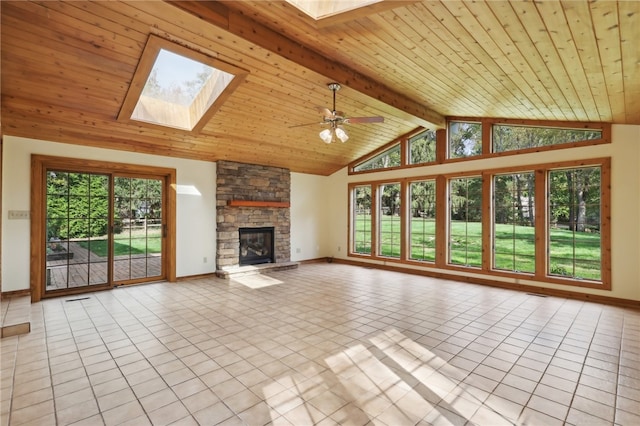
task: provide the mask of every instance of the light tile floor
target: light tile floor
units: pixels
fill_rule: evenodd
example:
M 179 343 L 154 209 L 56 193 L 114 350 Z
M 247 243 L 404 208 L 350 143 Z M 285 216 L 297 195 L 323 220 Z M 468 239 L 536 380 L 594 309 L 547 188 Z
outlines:
M 640 424 L 640 312 L 623 308 L 337 264 L 306 264 L 297 269 L 271 273 L 271 286 L 253 289 L 238 282 L 212 278 L 137 286 L 90 294 L 80 301 L 77 296 L 43 301 L 31 306 L 32 333 L 2 339 L 2 425 L 104 424 L 257 425 L 354 425 L 475 424 L 479 425 Z

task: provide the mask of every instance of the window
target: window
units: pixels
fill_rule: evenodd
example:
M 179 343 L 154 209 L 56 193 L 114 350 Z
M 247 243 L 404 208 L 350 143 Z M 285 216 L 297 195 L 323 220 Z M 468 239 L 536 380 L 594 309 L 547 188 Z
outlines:
M 352 202 L 353 202 L 352 225 L 353 232 L 352 241 L 352 252 L 359 254 L 371 254 L 372 245 L 371 243 L 372 227 L 371 229 L 372 219 L 371 214 L 372 202 L 371 185 L 363 185 L 354 187 Z
M 209 119 L 244 78 L 246 71 L 226 63 L 152 35 L 148 41 L 119 115 L 118 120 L 130 120 L 138 123 L 162 126 L 191 131 L 200 131 Z
M 31 197 L 32 213 L 30 247 L 41 247 L 33 254 L 30 269 L 32 280 L 32 300 L 64 294 L 73 294 L 162 279 L 175 280 L 175 187 L 176 173 L 174 169 L 91 160 L 32 155 L 31 179 L 33 186 Z
M 436 203 L 435 180 L 424 180 L 426 181 L 410 182 L 409 187 L 411 204 L 410 211 L 409 234 L 410 232 L 410 250 L 409 259 L 414 260 L 434 262 L 436 253 L 435 243 L 436 237 Z
M 610 158 L 561 163 L 538 164 L 533 171 L 523 166 L 508 172 L 503 169 L 486 170 L 467 176 L 436 176 L 402 179 L 398 182 L 350 184 L 353 200 L 351 254 L 364 254 L 380 261 L 418 264 L 446 269 L 472 269 L 474 273 L 509 275 L 520 278 L 524 273 L 546 282 L 610 289 L 611 269 L 611 252 L 602 247 L 610 237 L 609 209 L 610 201 Z
M 610 143 L 611 139 L 611 125 L 606 123 L 552 122 L 483 118 L 473 119 L 458 118 L 448 121 L 447 129 L 426 130 L 420 127 L 399 137 L 380 149 L 381 153 L 375 153 L 352 162 L 349 166 L 349 174 L 365 173 L 369 171 L 391 168 L 413 168 L 417 165 L 426 166 L 451 162 L 470 161 L 508 155 L 515 155 L 527 152 L 536 152 Z M 437 140 L 443 140 L 442 144 L 438 145 Z
M 549 275 L 579 279 L 598 280 L 602 279 L 601 272 L 601 167 L 587 167 L 580 168 L 553 170 L 548 173 L 549 189 L 549 230 L 548 242 L 549 246 L 548 271 Z
M 425 130 L 417 135 L 409 138 L 409 164 L 418 164 L 436 162 L 436 132 L 432 130 Z
M 493 132 L 492 137 L 493 152 L 502 152 L 556 145 L 588 140 L 602 139 L 603 130 L 599 129 L 580 129 L 545 127 L 519 126 L 511 125 L 497 124 L 492 127 Z
M 533 273 L 535 272 L 535 215 L 534 201 L 535 193 L 535 173 L 514 173 L 493 176 L 493 255 L 494 268 L 507 271 Z
M 380 2 L 382 0 L 361 0 L 339 1 L 328 1 L 306 0 L 286 0 L 286 1 L 314 19 L 317 20 L 348 12 L 352 10 L 362 8 L 366 6 Z
M 449 264 L 480 267 L 482 263 L 482 178 L 476 177 L 451 179 L 449 183 L 449 195 L 450 199 L 449 208 L 450 217 L 449 224 Z
M 361 170 L 378 170 L 376 181 L 349 183 L 352 198 L 361 202 L 352 204 L 350 255 L 364 255 L 381 262 L 408 264 L 415 268 L 437 268 L 441 270 L 470 271 L 474 274 L 530 279 L 550 283 L 604 289 L 611 289 L 610 213 L 611 159 L 605 158 L 557 162 L 526 164 L 527 157 L 522 156 L 517 167 L 498 158 L 508 155 L 558 149 L 577 149 L 592 145 L 610 143 L 611 126 L 605 123 L 543 122 L 482 118 L 478 119 L 458 118 L 448 122 L 448 143 L 444 143 L 446 131 L 417 129 L 402 136 L 356 165 Z M 497 146 L 507 151 L 491 152 L 491 135 L 496 138 Z M 390 173 L 393 177 L 381 178 L 392 166 L 395 170 L 407 166 L 405 171 Z M 450 160 L 452 168 L 445 167 Z
M 355 166 L 353 170 L 357 172 L 361 171 L 381 169 L 396 167 L 401 165 L 400 143 L 394 146 L 371 158 Z
M 453 121 L 449 123 L 449 143 L 448 158 L 452 159 L 476 156 L 482 154 L 482 124 L 480 123 Z
M 400 257 L 401 245 L 401 219 L 400 184 L 394 183 L 392 184 L 383 184 L 378 187 L 379 200 L 378 204 L 379 208 L 378 213 L 378 228 L 379 254 L 382 256 L 395 257 Z

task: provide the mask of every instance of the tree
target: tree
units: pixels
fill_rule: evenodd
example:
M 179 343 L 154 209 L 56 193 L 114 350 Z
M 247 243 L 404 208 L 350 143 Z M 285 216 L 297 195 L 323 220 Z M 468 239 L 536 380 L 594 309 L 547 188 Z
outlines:
M 493 125 L 493 152 L 501 152 L 538 147 L 556 145 L 560 144 L 601 138 L 603 133 L 599 130 L 539 127 L 501 125 Z
M 473 156 L 481 154 L 482 150 L 482 127 L 480 123 L 452 122 L 449 129 L 449 158 L 457 158 Z
M 108 226 L 108 176 L 83 173 L 71 173 L 55 171 L 47 171 L 47 230 L 48 238 L 88 238 L 106 234 Z
M 363 214 L 370 214 L 371 210 L 371 186 L 360 186 L 356 188 L 355 193 L 356 215 Z
M 372 158 L 358 165 L 354 169 L 357 171 L 372 170 L 393 167 L 401 165 L 400 144 L 394 146 Z
M 474 177 L 476 178 L 465 178 L 451 179 L 450 184 L 451 214 L 452 220 L 459 220 L 469 222 L 480 222 L 482 218 L 482 178 Z
M 427 181 L 415 182 L 411 183 L 411 201 L 412 217 L 422 217 L 435 218 L 435 182 L 431 180 Z
M 381 193 L 380 197 L 382 209 L 383 214 L 392 215 L 399 214 L 400 208 L 400 184 L 389 184 L 387 185 L 380 185 L 379 189 Z
M 414 137 L 409 140 L 410 160 L 410 164 L 417 164 L 430 162 L 434 162 L 436 159 L 436 133 L 432 130 L 427 130 Z
M 551 188 L 550 193 L 550 214 L 552 223 L 560 224 L 570 230 L 580 232 L 585 232 L 587 228 L 599 230 L 600 216 L 600 199 L 601 195 L 600 180 L 600 167 L 595 167 L 550 171 Z
M 71 238 L 82 239 L 99 237 L 108 234 L 109 218 L 109 176 L 87 173 L 71 173 L 59 171 L 47 171 L 47 235 L 49 239 L 67 239 Z M 116 195 L 114 200 L 115 218 L 114 233 L 119 233 L 122 228 L 123 219 L 160 219 L 162 215 L 162 182 L 157 179 L 137 179 L 116 177 L 114 190 Z

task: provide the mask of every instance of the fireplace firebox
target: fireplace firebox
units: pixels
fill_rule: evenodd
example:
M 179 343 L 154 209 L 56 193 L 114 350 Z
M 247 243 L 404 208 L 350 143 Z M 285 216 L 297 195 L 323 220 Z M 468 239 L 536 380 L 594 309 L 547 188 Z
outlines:
M 247 265 L 251 265 L 267 263 L 275 263 L 274 248 L 274 227 L 256 227 L 252 228 L 239 228 L 239 262 L 240 266 Z

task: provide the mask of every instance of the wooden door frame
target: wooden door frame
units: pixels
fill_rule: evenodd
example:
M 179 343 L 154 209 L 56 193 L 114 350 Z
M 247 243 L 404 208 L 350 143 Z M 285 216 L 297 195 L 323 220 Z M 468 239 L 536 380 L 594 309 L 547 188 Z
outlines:
M 46 237 L 46 204 L 43 196 L 46 191 L 46 169 L 53 169 L 71 170 L 84 173 L 95 173 L 112 175 L 117 174 L 139 174 L 163 177 L 166 189 L 166 205 L 164 206 L 166 217 L 166 254 L 164 262 L 166 280 L 176 282 L 176 170 L 168 168 L 72 158 L 49 156 L 34 154 L 31 157 L 31 191 L 30 252 L 30 285 L 32 302 L 40 301 L 45 295 L 45 264 L 46 254 L 43 250 Z M 69 290 L 67 294 L 73 294 L 74 290 Z

